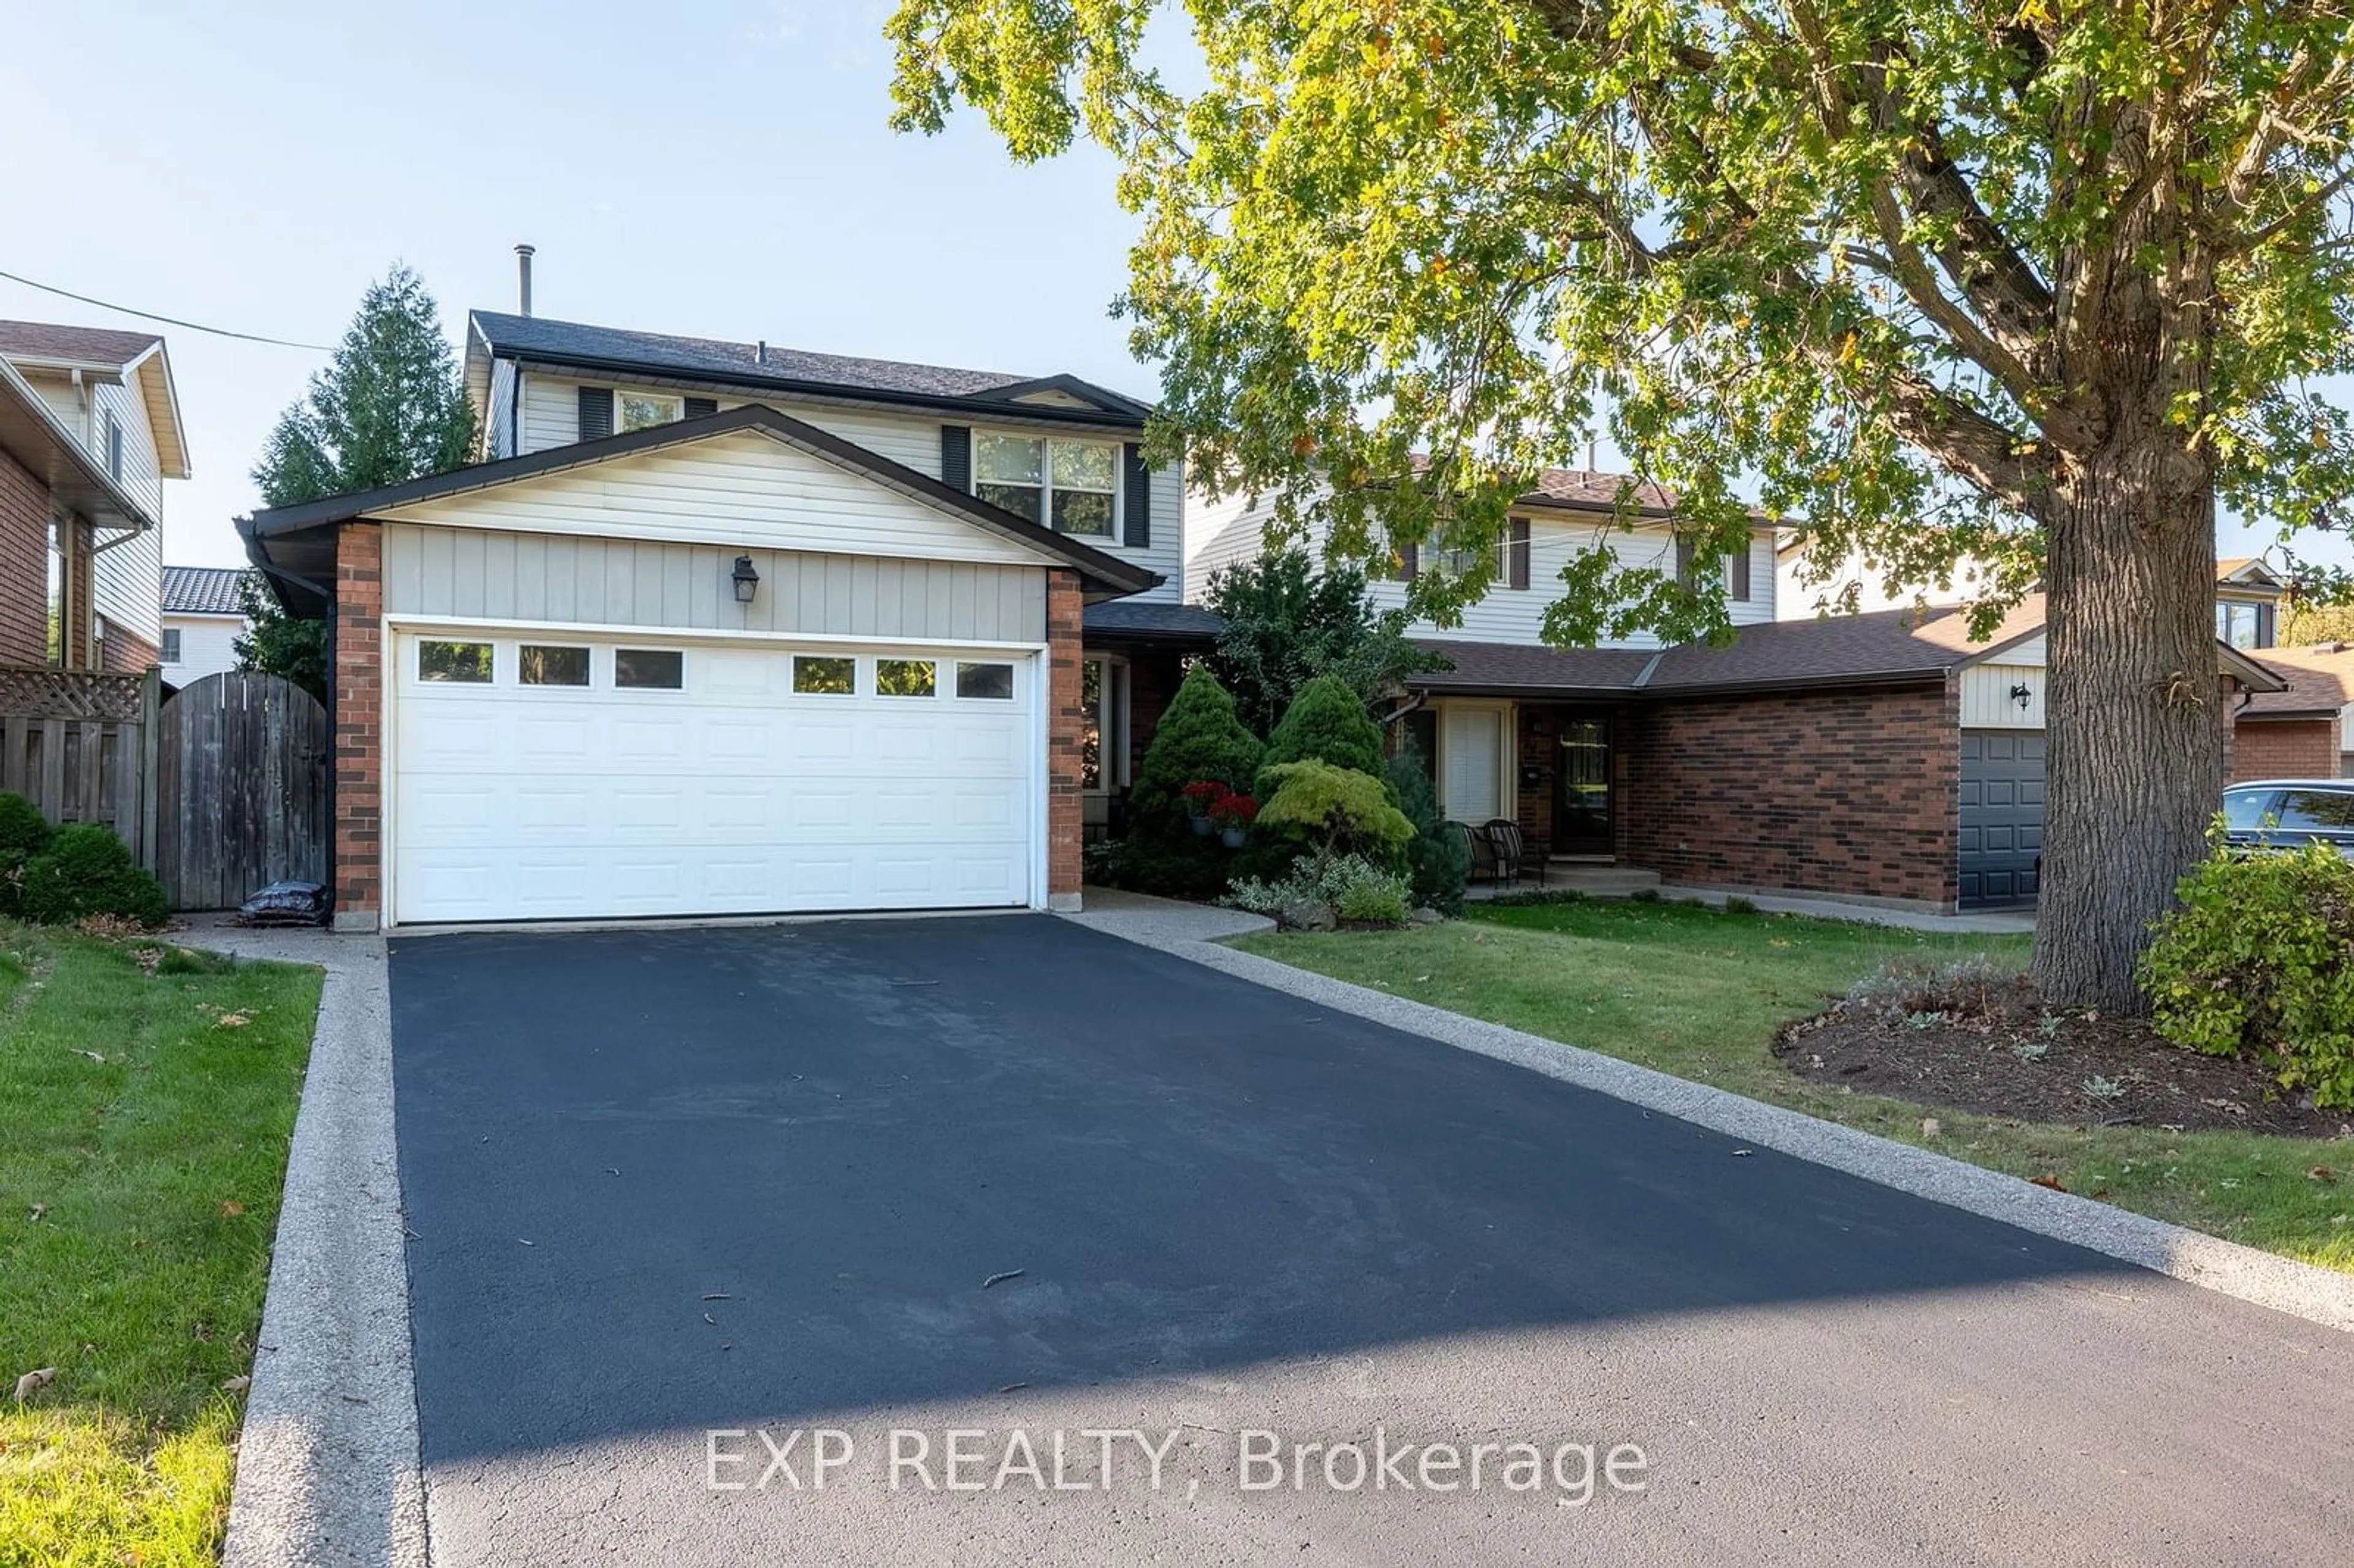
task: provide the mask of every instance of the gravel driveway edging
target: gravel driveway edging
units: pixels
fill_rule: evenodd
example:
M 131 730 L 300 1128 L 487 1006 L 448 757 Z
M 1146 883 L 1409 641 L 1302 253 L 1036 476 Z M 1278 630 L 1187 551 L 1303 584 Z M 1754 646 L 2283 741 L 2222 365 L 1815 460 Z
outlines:
M 402 1208 L 395 1136 L 387 970 L 383 939 L 306 929 L 253 930 L 207 924 L 175 939 L 238 956 L 320 966 L 325 973 L 317 1028 L 292 1146 L 260 1340 L 246 1404 L 223 1568 L 426 1568 L 429 1544 L 419 1446 Z
M 1607 1056 L 1360 986 L 1185 935 L 1181 923 L 1165 917 L 1128 919 L 1107 910 L 1086 920 L 1088 926 L 1244 980 L 1376 1022 L 1515 1065 L 1742 1139 L 2340 1330 L 2354 1331 L 2354 1277 L 2280 1256 L 1914 1147 Z

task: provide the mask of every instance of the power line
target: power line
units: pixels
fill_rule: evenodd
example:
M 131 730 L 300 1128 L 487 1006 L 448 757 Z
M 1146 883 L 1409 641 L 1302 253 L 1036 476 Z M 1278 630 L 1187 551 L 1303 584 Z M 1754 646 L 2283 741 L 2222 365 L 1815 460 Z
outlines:
M 7 271 L 0 270 L 0 278 L 39 291 L 110 311 L 195 332 L 264 344 L 325 353 L 334 352 L 329 346 L 223 329 L 126 307 L 49 285 Z

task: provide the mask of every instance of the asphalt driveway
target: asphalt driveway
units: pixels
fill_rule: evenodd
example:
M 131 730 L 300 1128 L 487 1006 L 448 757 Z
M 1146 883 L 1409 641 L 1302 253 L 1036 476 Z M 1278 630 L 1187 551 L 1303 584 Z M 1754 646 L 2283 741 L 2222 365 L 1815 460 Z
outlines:
M 2316 1563 L 2342 1560 L 2354 1489 L 2354 1340 L 1354 1018 L 1052 918 L 1012 916 L 618 933 L 398 938 L 391 963 L 400 1164 L 407 1202 L 419 1423 L 436 1564 L 853 1563 Z

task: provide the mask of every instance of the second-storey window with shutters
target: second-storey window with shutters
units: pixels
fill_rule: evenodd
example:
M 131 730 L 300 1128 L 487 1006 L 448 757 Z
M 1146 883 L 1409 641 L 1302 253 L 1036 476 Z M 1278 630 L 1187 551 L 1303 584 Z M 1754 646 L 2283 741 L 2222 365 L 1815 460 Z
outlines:
M 683 398 L 657 394 L 623 391 L 615 394 L 614 433 L 623 433 L 679 421 L 684 416 Z
M 1068 535 L 1110 540 L 1119 538 L 1119 494 L 1122 449 L 1118 442 L 1024 438 L 977 431 L 971 437 L 973 493 L 992 504 Z

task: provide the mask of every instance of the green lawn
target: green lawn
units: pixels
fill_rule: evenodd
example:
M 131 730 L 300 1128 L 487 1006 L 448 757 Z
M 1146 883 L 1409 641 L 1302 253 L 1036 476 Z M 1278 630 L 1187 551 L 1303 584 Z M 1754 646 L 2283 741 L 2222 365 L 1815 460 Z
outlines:
M 1800 1080 L 1773 1059 L 1768 1043 L 1783 1022 L 1815 1012 L 1887 958 L 1901 953 L 1989 954 L 2023 966 L 2028 938 L 1919 934 L 1845 923 L 1720 912 L 1676 903 L 1590 902 L 1515 906 L 1474 906 L 1468 919 L 1398 932 L 1260 935 L 1233 944 L 1297 966 L 1637 1063 L 2029 1178 L 2051 1176 L 2075 1193 L 2098 1193 L 2125 1208 L 2326 1266 L 2354 1272 L 2354 1182 L 2322 1183 L 2306 1175 L 2312 1166 L 2354 1167 L 2348 1143 L 2221 1132 L 2174 1134 L 2137 1128 L 2084 1129 L 2011 1122 L 1938 1109 L 1939 1135 L 1924 1136 L 1921 1107 Z
M 285 1164 L 320 992 L 317 971 L 0 924 L 0 1565 L 198 1564 L 216 1561 L 229 1494 L 241 1402 L 220 1385 L 250 1371 Z M 57 1376 L 19 1404 L 10 1397 L 21 1374 L 49 1367 Z

